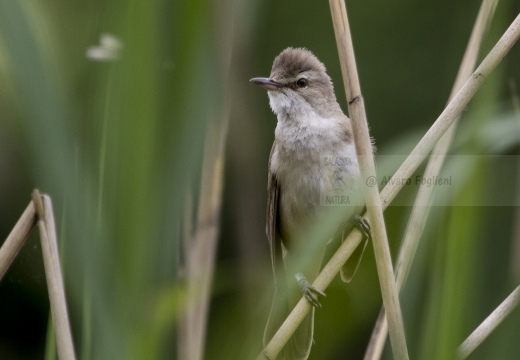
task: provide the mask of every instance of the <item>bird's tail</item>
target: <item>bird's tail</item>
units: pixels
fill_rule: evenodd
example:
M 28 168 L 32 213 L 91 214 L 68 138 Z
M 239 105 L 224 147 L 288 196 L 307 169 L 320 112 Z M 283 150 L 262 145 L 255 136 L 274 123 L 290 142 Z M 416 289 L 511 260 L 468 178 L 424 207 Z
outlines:
M 368 243 L 368 239 L 364 239 L 360 245 L 356 248 L 350 257 L 340 270 L 340 275 L 343 282 L 349 283 L 352 279 L 357 271 L 361 262 L 362 257 Z
M 302 322 L 277 357 L 276 360 L 306 360 L 309 356 L 312 344 L 313 344 L 314 320 L 315 307 L 312 307 L 309 313 Z M 273 337 L 287 317 L 289 313 L 286 297 L 280 295 L 279 292 L 275 292 L 275 293 L 269 317 L 264 334 L 264 348 Z

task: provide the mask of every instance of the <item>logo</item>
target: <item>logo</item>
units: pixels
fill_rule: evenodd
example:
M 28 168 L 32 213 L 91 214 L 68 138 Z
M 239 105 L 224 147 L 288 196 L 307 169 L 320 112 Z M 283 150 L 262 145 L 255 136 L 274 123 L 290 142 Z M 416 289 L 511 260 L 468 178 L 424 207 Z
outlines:
M 355 180 L 350 170 L 357 166 L 353 158 L 346 156 L 323 156 L 321 164 L 323 173 L 322 182 L 322 192 L 320 201 L 321 205 L 329 206 L 346 205 L 351 205 L 351 199 L 355 186 Z

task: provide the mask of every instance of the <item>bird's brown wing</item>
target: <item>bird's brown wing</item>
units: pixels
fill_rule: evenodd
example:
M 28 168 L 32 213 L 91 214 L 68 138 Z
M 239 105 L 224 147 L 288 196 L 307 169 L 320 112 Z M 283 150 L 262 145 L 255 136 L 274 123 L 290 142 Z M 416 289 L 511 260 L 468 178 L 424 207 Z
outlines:
M 270 161 L 269 163 L 268 186 L 267 190 L 268 194 L 266 221 L 266 233 L 270 247 L 271 260 L 275 283 L 278 286 L 283 284 L 278 284 L 280 276 L 277 276 L 280 269 L 283 269 L 282 238 L 281 238 L 279 228 L 279 198 L 280 188 L 275 174 L 270 171 Z M 271 151 L 271 158 L 275 149 L 276 144 L 274 144 Z
M 279 200 L 280 188 L 275 174 L 271 172 L 269 163 L 268 186 L 267 190 L 268 194 L 266 220 L 266 233 L 270 248 L 271 260 L 275 286 L 275 292 L 269 317 L 264 334 L 264 346 L 268 343 L 281 325 L 288 313 L 287 296 L 287 280 L 283 263 L 282 242 L 279 229 Z M 276 144 L 274 144 L 271 151 L 270 162 L 275 149 Z
M 270 171 L 271 167 L 269 162 L 268 189 L 267 214 L 266 225 L 266 232 L 270 247 L 272 266 L 275 285 L 275 292 L 267 324 L 264 333 L 264 346 L 266 346 L 289 314 L 287 277 L 283 261 L 282 243 L 282 239 L 280 231 L 279 210 L 279 205 L 281 189 L 275 174 Z M 276 360 L 304 360 L 308 358 L 313 340 L 314 318 L 314 309 L 313 307 L 307 316 L 278 356 Z M 272 147 L 270 159 L 271 159 L 276 146 L 276 142 Z

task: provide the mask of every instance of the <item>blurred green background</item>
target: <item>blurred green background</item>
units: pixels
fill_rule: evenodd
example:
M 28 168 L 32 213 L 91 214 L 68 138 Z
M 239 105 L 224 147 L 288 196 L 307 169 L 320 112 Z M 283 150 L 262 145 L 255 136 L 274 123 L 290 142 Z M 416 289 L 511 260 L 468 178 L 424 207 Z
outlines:
M 139 0 L 74 2 L 59 0 L 0 0 L 0 239 L 6 237 L 29 202 L 32 189 L 36 187 L 53 198 L 76 351 L 79 359 L 176 359 L 176 323 L 183 311 L 183 288 L 177 279 L 186 199 L 197 205 L 204 149 L 213 134 L 225 133 L 225 160 L 219 242 L 205 350 L 205 359 L 248 359 L 258 354 L 272 294 L 272 281 L 268 245 L 264 234 L 267 162 L 276 124 L 264 91 L 247 82 L 254 76 L 268 76 L 275 56 L 286 47 L 307 47 L 323 61 L 335 82 L 338 101 L 347 110 L 328 1 L 211 1 Z M 441 112 L 447 100 L 479 6 L 479 1 L 389 2 L 347 1 L 358 68 L 370 126 L 380 154 L 407 154 Z M 514 206 L 434 207 L 407 286 L 401 297 L 409 350 L 411 359 L 448 359 L 457 345 L 520 283 L 520 209 Z M 47 336 L 49 315 L 47 293 L 38 237 L 34 233 L 0 284 L 0 359 L 29 359 L 54 358 Z M 316 318 L 315 344 L 310 359 L 361 359 L 382 301 L 371 246 L 352 284 L 332 283 Z M 514 105 L 520 86 L 520 49 L 517 43 L 464 113 L 453 154 L 519 155 L 520 115 Z M 461 190 L 451 195 L 455 205 L 481 196 L 515 198 L 520 202 L 519 160 L 516 165 L 477 161 L 464 170 L 467 180 Z M 510 359 L 520 357 L 520 310 L 516 310 L 470 358 L 475 359 Z M 519 1 L 500 1 L 482 52 L 486 54 L 520 11 Z M 392 253 L 395 259 L 411 207 L 393 206 L 385 213 Z M 87 49 L 99 45 L 101 35 L 109 33 L 120 40 L 117 59 L 98 61 L 86 57 Z M 411 193 L 403 193 L 401 203 L 412 204 Z M 384 357 L 391 358 L 388 343 Z

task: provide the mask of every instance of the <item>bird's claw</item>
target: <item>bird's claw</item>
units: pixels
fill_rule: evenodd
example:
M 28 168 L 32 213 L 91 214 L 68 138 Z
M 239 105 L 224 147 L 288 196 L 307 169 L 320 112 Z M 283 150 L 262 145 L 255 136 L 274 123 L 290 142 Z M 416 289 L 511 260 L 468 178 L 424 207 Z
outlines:
M 354 220 L 356 227 L 360 230 L 362 234 L 365 239 L 369 239 L 370 237 L 370 226 L 368 220 L 359 215 L 354 216 Z
M 323 307 L 319 301 L 319 296 L 327 297 L 323 291 L 317 289 L 311 285 L 302 273 L 295 273 L 295 277 L 304 297 L 315 307 Z

